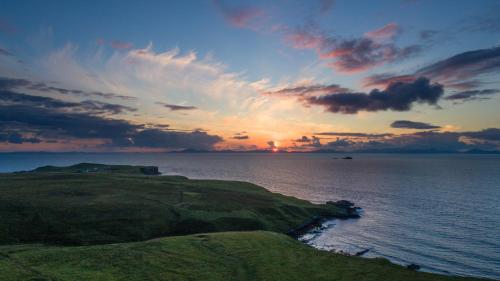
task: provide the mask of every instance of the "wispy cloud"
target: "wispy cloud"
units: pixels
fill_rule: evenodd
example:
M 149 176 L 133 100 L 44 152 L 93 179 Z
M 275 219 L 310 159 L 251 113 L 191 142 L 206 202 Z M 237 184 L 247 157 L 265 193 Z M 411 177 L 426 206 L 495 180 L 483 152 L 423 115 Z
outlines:
M 56 93 L 64 95 L 72 95 L 88 97 L 99 97 L 107 99 L 113 99 L 113 98 L 125 100 L 135 100 L 135 97 L 128 96 L 112 93 L 106 93 L 95 91 L 88 91 L 73 89 L 68 89 L 60 87 L 50 86 L 43 82 L 35 82 L 30 80 L 19 78 L 14 78 L 0 77 L 0 89 L 8 90 L 15 89 L 25 89 L 39 92 L 50 93 Z
M 427 130 L 432 129 L 440 129 L 441 127 L 442 126 L 438 126 L 427 123 L 422 122 L 418 122 L 406 120 L 396 120 L 398 121 L 394 121 L 391 125 L 392 128 L 407 129 L 417 129 L 421 130 L 423 129 Z
M 171 110 L 172 111 L 177 111 L 194 110 L 198 108 L 194 106 L 177 105 L 160 102 L 157 102 L 157 104 L 161 105 Z
M 4 90 L 0 90 L 0 102 L 4 105 L 18 106 L 25 105 L 42 108 L 49 108 L 61 110 L 67 112 L 86 112 L 94 114 L 119 114 L 128 111 L 136 111 L 137 109 L 132 107 L 116 104 L 107 103 L 93 100 L 87 100 L 80 102 L 72 102 L 64 101 L 48 97 L 31 95 Z
M 289 87 L 273 90 L 263 92 L 263 94 L 268 95 L 272 95 L 295 96 L 302 96 L 313 95 L 328 94 L 337 93 L 349 91 L 349 89 L 339 86 L 341 85 L 335 84 L 324 85 L 318 84 L 309 84 L 305 85 L 300 85 Z
M 0 47 L 0 55 L 7 56 L 13 56 L 13 54 L 7 50 L 3 48 Z
M 272 134 L 275 128 L 284 126 L 288 121 L 276 119 L 277 112 L 294 109 L 287 103 L 274 103 L 260 94 L 258 90 L 260 83 L 248 81 L 242 73 L 227 72 L 227 66 L 209 55 L 201 57 L 194 51 L 181 52 L 178 48 L 162 51 L 156 51 L 151 44 L 143 48 L 135 48 L 120 52 L 114 52 L 110 57 L 96 56 L 90 60 L 80 57 L 76 46 L 68 45 L 53 52 L 41 59 L 41 68 L 45 71 L 37 81 L 49 81 L 57 78 L 60 85 L 72 85 L 69 89 L 82 88 L 89 92 L 118 93 L 136 98 L 136 100 L 129 102 L 124 99 L 124 103 L 134 103 L 139 109 L 136 113 L 127 115 L 125 119 L 143 123 L 158 122 L 162 124 L 168 123 L 175 127 L 186 129 L 197 127 L 200 123 L 213 130 L 212 134 L 227 135 L 227 131 L 234 131 L 246 127 L 264 134 Z M 174 110 L 165 111 L 154 105 L 158 101 L 166 101 Z M 203 109 L 194 110 L 189 106 L 203 104 Z M 263 139 L 255 139 L 256 142 L 264 143 Z M 189 115 L 183 114 L 189 110 Z
M 496 89 L 484 89 L 482 90 L 471 90 L 459 92 L 453 94 L 446 97 L 445 99 L 455 101 L 463 101 L 461 102 L 468 101 L 479 100 L 490 99 L 491 97 L 492 96 L 500 93 L 500 90 Z
M 236 135 L 232 137 L 232 139 L 241 140 L 247 140 L 251 138 L 247 135 Z
M 436 80 L 443 81 L 456 82 L 475 77 L 484 74 L 500 70 L 500 47 L 495 47 L 493 48 L 476 50 L 464 52 L 432 64 L 417 71 L 417 75 L 431 77 Z
M 110 46 L 114 49 L 129 49 L 133 47 L 133 44 L 129 42 L 119 41 L 112 41 L 111 43 L 110 41 Z
M 249 82 L 239 73 L 227 72 L 224 64 L 215 60 L 210 56 L 199 58 L 196 52 L 192 51 L 181 53 L 180 49 L 175 48 L 161 52 L 153 50 L 154 45 L 150 44 L 144 48 L 135 48 L 122 52 L 117 52 L 108 58 L 102 58 L 97 57 L 98 61 L 80 61 L 76 53 L 78 49 L 74 46 L 69 45 L 54 51 L 42 61 L 42 66 L 46 71 L 47 80 L 55 77 L 67 84 L 81 88 L 102 89 L 112 92 L 118 92 L 122 95 L 157 101 L 166 99 L 173 104 L 186 99 L 199 99 L 203 96 L 211 98 L 227 98 L 237 96 L 243 99 L 249 96 L 241 93 L 256 93 Z
M 372 138 L 382 138 L 392 136 L 394 135 L 391 133 L 387 133 L 377 134 L 369 133 L 349 132 L 318 132 L 320 133 L 315 133 L 315 135 L 326 136 L 334 136 L 349 137 L 353 137 Z
M 377 41 L 387 40 L 391 40 L 398 36 L 401 31 L 401 30 L 398 24 L 394 23 L 390 23 L 378 29 L 371 31 L 368 32 L 364 35 L 367 37 Z
M 228 2 L 221 0 L 214 0 L 213 2 L 218 10 L 223 16 L 232 26 L 240 28 L 253 28 L 256 20 L 260 17 L 264 15 L 264 10 L 254 6 L 243 6 L 236 4 L 233 2 Z
M 384 88 L 393 83 L 397 82 L 401 82 L 408 83 L 412 82 L 417 78 L 413 75 L 395 75 L 387 73 L 382 73 L 384 74 L 377 74 L 366 77 L 363 80 L 363 87 L 380 87 Z

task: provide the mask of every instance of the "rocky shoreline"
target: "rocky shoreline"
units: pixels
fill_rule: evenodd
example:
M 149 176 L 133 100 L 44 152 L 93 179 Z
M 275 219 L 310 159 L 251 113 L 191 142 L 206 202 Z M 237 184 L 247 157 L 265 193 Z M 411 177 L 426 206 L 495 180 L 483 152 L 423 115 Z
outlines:
M 316 216 L 305 222 L 299 226 L 295 228 L 289 230 L 286 234 L 296 239 L 297 239 L 306 234 L 314 229 L 321 228 L 324 223 L 329 220 L 334 219 L 355 219 L 360 218 L 360 212 L 361 208 L 356 206 L 352 202 L 345 200 L 341 200 L 337 201 L 329 201 L 325 204 L 336 206 L 342 213 L 334 217 L 320 216 Z
M 324 225 L 327 222 L 335 219 L 339 219 L 343 220 L 348 219 L 356 219 L 361 217 L 360 211 L 361 213 L 362 208 L 356 206 L 353 202 L 346 200 L 341 200 L 337 201 L 329 201 L 325 204 L 333 205 L 340 209 L 343 214 L 339 216 L 332 217 L 318 216 L 314 217 L 308 221 L 301 225 L 287 232 L 287 234 L 297 240 L 302 242 L 307 245 L 311 245 L 307 242 L 311 239 L 301 239 L 308 234 L 319 233 L 329 227 Z M 364 249 L 355 253 L 351 253 L 345 252 L 341 250 L 340 251 L 330 250 L 338 254 L 346 256 L 353 256 L 362 257 L 371 250 L 369 249 Z M 405 264 L 405 268 L 409 270 L 416 271 L 420 270 L 421 266 L 415 263 Z

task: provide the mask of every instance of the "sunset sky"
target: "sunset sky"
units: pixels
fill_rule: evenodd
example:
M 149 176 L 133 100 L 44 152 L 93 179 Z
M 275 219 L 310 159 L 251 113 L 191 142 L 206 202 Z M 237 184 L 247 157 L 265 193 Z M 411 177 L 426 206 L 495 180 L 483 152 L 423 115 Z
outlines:
M 343 151 L 464 151 L 472 149 L 500 150 L 500 1 L 435 1 L 413 0 L 375 1 L 199 1 L 0 1 L 0 151 L 166 151 L 187 149 L 216 150 L 240 150 L 273 149 L 300 151 L 327 149 Z

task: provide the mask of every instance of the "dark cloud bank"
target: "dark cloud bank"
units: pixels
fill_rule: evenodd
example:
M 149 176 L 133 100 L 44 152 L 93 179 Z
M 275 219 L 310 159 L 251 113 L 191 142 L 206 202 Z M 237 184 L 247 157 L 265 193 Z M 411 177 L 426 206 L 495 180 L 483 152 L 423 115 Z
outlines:
M 300 143 L 302 147 L 315 147 L 317 148 L 322 146 L 319 138 L 315 136 L 310 137 L 310 138 L 306 136 L 302 136 L 302 137 L 293 141 L 296 143 Z
M 0 83 L 0 141 L 14 144 L 27 143 L 54 142 L 64 142 L 70 140 L 80 140 L 101 139 L 107 143 L 104 148 L 129 148 L 133 147 L 167 149 L 165 150 L 190 148 L 194 149 L 213 149 L 214 144 L 223 140 L 220 136 L 208 134 L 202 131 L 179 131 L 142 124 L 135 124 L 125 120 L 111 118 L 112 115 L 129 111 L 133 111 L 137 109 L 126 106 L 89 100 L 81 102 L 69 102 L 47 97 L 37 96 L 19 92 L 15 89 L 23 87 L 28 88 L 32 87 L 33 83 L 26 80 L 1 78 Z
M 392 128 L 414 129 L 438 129 L 442 127 L 434 125 L 427 123 L 410 121 L 406 120 L 396 120 L 398 121 L 394 121 L 391 125 Z
M 390 133 L 377 134 L 363 133 L 362 133 L 342 132 L 319 132 L 321 133 L 317 133 L 314 135 L 327 136 L 347 137 L 374 138 L 380 138 L 392 136 L 394 135 Z
M 375 89 L 367 93 L 336 93 L 314 97 L 310 97 L 304 100 L 311 105 L 320 105 L 325 107 L 327 111 L 334 113 L 354 114 L 360 111 L 381 111 L 386 110 L 403 111 L 407 111 L 411 109 L 413 103 L 426 103 L 432 105 L 436 105 L 439 99 L 444 93 L 442 85 L 436 84 L 431 84 L 427 78 L 422 77 L 410 83 L 402 82 L 395 82 L 391 84 L 383 91 Z
M 172 111 L 177 111 L 194 110 L 198 108 L 194 106 L 189 106 L 179 105 L 169 104 L 161 102 L 157 102 L 156 104 L 163 106 L 166 108 L 170 109 Z
M 479 80 L 485 75 L 497 73 L 500 71 L 500 47 L 493 47 L 493 48 L 474 50 L 461 53 L 434 63 L 420 69 L 413 74 L 401 75 L 394 75 L 387 73 L 373 75 L 365 79 L 364 86 L 386 86 L 396 82 L 403 82 L 408 83 L 415 80 L 419 77 L 430 77 L 434 81 L 438 81 L 447 87 L 463 91 L 450 94 L 446 99 L 457 101 L 468 101 L 480 99 L 486 99 L 500 92 L 500 89 L 483 89 L 481 88 L 485 83 Z
M 334 84 L 326 85 L 317 84 L 315 85 L 308 85 L 292 87 L 289 87 L 273 91 L 264 92 L 263 94 L 270 95 L 294 96 L 305 96 L 319 94 L 327 94 L 345 92 L 349 91 L 349 89 L 342 87 L 338 84 Z
M 449 132 L 427 131 L 401 135 L 387 134 L 348 133 L 334 132 L 326 132 L 315 134 L 323 137 L 316 142 L 314 151 L 325 152 L 357 152 L 410 153 L 437 153 L 476 152 L 500 152 L 500 129 L 496 128 L 490 128 L 479 131 L 459 132 Z M 303 144 L 292 148 L 293 149 L 303 149 L 310 150 L 310 138 L 303 136 L 300 140 L 304 139 Z M 336 137 L 333 141 L 329 137 L 331 136 Z
M 495 95 L 499 93 L 500 93 L 500 90 L 494 89 L 485 89 L 483 90 L 471 90 L 459 92 L 453 94 L 446 97 L 445 99 L 455 101 L 460 101 L 464 102 L 465 101 L 480 100 L 487 99 L 491 99 L 491 96 Z
M 63 88 L 50 86 L 45 83 L 41 82 L 36 82 L 25 79 L 8 78 L 4 77 L 0 77 L 0 90 L 24 89 L 46 93 L 56 93 L 64 95 L 72 95 L 88 97 L 98 97 L 108 99 L 113 99 L 111 98 L 126 100 L 135 100 L 135 97 L 126 96 L 113 93 L 93 92 L 71 89 L 67 89 Z
M 475 50 L 458 54 L 422 68 L 412 74 L 396 75 L 385 73 L 373 75 L 364 79 L 363 83 L 365 87 L 375 87 L 382 88 L 386 90 L 374 89 L 369 92 L 353 92 L 336 84 L 302 86 L 285 88 L 262 93 L 269 95 L 298 97 L 306 106 L 317 105 L 325 107 L 327 111 L 334 113 L 354 114 L 360 111 L 384 111 L 388 110 L 399 111 L 407 111 L 411 109 L 413 104 L 417 103 L 433 105 L 439 108 L 438 102 L 444 95 L 444 87 L 459 90 L 443 98 L 455 102 L 465 102 L 475 100 L 489 99 L 500 92 L 500 89 L 480 89 L 486 83 L 477 79 L 488 74 L 497 73 L 500 69 L 500 46 L 495 48 Z M 438 82 L 431 83 L 430 77 Z
M 3 105 L 19 105 L 35 107 L 50 108 L 68 112 L 76 112 L 96 114 L 117 114 L 129 111 L 136 111 L 137 109 L 132 107 L 116 104 L 107 103 L 93 100 L 87 100 L 80 102 L 71 102 L 59 100 L 48 97 L 30 95 L 4 90 L 0 90 L 0 103 Z

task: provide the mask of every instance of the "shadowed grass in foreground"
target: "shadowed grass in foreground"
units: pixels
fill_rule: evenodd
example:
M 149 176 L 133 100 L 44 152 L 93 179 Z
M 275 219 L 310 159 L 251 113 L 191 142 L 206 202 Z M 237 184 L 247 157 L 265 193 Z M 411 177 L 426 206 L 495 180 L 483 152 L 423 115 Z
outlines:
M 170 237 L 141 242 L 105 245 L 73 247 L 64 247 L 29 245 L 5 246 L 0 247 L 0 268 L 2 272 L 0 280 L 66 280 L 244 280 L 344 280 L 369 281 L 377 280 L 386 281 L 479 280 L 472 278 L 458 278 L 411 271 L 382 259 L 370 259 L 344 256 L 311 248 L 285 235 L 269 232 L 255 231 L 253 232 L 229 232 Z

